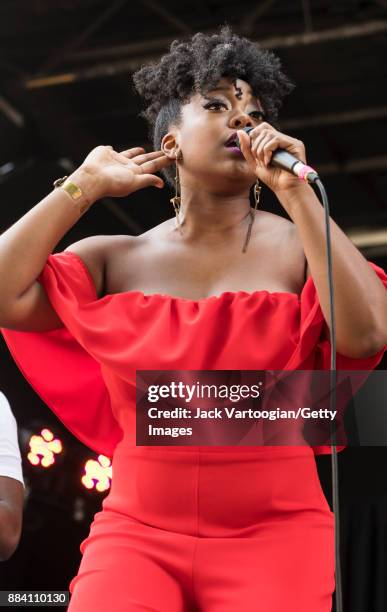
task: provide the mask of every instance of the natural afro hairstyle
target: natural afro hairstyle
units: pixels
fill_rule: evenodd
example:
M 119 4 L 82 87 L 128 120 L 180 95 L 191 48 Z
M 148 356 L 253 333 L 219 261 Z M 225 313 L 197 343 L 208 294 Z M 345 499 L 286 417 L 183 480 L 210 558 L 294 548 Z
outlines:
M 187 41 L 182 42 L 175 40 L 171 43 L 169 52 L 161 57 L 158 62 L 145 65 L 132 75 L 135 89 L 150 105 L 138 115 L 145 118 L 148 124 L 148 137 L 153 144 L 153 150 L 160 150 L 162 139 L 172 125 L 179 127 L 181 120 L 181 109 L 183 104 L 188 102 L 195 93 L 205 94 L 216 86 L 222 77 L 231 79 L 234 84 L 237 78 L 243 79 L 251 86 L 253 93 L 261 101 L 268 123 L 274 123 L 283 99 L 295 86 L 281 70 L 281 62 L 271 51 L 262 49 L 254 42 L 233 33 L 229 25 L 223 25 L 218 34 L 207 35 L 200 32 L 195 34 Z M 174 180 L 174 169 L 172 165 L 160 170 L 168 183 L 172 188 Z

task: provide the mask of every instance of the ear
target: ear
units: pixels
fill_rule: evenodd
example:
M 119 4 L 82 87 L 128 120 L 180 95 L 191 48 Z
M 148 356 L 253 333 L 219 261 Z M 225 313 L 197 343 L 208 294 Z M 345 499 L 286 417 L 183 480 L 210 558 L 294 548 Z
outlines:
M 160 149 L 164 152 L 166 156 L 172 159 L 175 159 L 177 154 L 178 144 L 176 140 L 176 135 L 172 132 L 168 132 L 163 138 L 160 145 Z

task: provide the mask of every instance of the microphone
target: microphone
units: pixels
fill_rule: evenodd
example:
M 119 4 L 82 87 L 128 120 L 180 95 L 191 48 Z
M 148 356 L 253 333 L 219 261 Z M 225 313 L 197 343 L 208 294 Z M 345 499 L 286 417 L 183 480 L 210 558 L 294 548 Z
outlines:
M 311 167 L 299 160 L 287 151 L 279 148 L 273 152 L 269 165 L 275 166 L 279 168 L 287 171 L 297 176 L 300 180 L 304 180 L 309 183 L 313 183 L 319 180 L 318 173 Z M 249 134 L 253 127 L 248 126 L 248 127 L 243 128 L 243 131 Z M 237 144 L 239 148 L 241 148 L 239 139 L 237 136 Z

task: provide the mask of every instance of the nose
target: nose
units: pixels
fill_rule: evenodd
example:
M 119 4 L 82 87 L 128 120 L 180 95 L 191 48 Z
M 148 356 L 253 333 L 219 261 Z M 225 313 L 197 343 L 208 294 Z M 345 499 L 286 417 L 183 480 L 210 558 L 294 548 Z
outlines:
M 232 117 L 230 121 L 230 124 L 231 128 L 236 129 L 242 129 L 245 127 L 253 127 L 253 124 L 250 117 L 245 113 L 239 109 Z

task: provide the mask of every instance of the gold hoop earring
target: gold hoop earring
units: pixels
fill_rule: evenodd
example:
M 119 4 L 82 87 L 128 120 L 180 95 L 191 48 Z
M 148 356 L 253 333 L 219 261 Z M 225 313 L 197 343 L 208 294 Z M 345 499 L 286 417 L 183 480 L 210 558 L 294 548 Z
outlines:
M 254 186 L 254 195 L 255 205 L 252 211 L 250 207 L 250 220 L 244 244 L 241 252 L 246 252 L 248 244 L 250 240 L 252 227 L 256 214 L 258 205 L 260 201 L 261 187 L 260 183 L 258 177 Z

